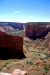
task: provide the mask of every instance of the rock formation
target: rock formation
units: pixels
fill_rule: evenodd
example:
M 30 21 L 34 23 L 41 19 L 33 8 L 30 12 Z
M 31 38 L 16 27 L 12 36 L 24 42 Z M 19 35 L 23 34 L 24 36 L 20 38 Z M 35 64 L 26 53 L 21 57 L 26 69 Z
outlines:
M 30 38 L 32 39 L 43 38 L 47 35 L 50 30 L 50 28 L 48 27 L 45 26 L 47 25 L 43 25 L 31 24 L 27 24 L 26 26 L 25 35 Z
M 12 73 L 3 73 L 5 72 L 0 73 L 0 75 L 27 75 L 27 71 L 24 71 L 19 69 L 15 69 Z
M 4 57 L 5 56 L 5 57 L 10 57 L 10 58 L 16 57 L 11 54 L 18 55 L 19 52 L 19 55 L 22 55 L 23 52 L 23 38 L 19 36 L 16 35 L 9 35 L 9 34 L 0 31 L 0 57 Z M 17 52 L 17 53 L 16 53 Z M 12 55 L 12 56 L 11 55 Z M 21 57 L 21 56 L 20 57 Z

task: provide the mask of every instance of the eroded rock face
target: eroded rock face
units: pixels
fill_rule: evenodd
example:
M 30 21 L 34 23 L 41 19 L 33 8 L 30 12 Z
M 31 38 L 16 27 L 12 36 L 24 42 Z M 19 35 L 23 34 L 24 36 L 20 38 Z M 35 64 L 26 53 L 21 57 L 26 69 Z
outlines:
M 0 31 L 0 47 L 1 47 L 5 48 L 3 47 L 8 48 L 15 48 L 20 51 L 22 52 L 23 50 L 23 38 L 19 36 L 17 36 L 9 35 L 5 33 Z
M 22 55 L 23 51 L 23 38 L 19 36 L 15 35 L 16 36 L 6 34 L 6 33 L 0 31 L 0 57 L 5 57 L 3 56 L 7 57 L 11 57 L 9 58 L 13 57 L 12 58 L 16 56 L 13 56 L 13 55 L 17 55 L 19 52 L 19 55 Z M 16 54 L 16 52 L 17 52 L 17 53 Z M 11 55 L 12 53 L 12 56 Z
M 32 39 L 43 38 L 48 34 L 48 28 L 46 26 L 42 25 L 26 25 L 26 29 L 25 32 L 26 36 Z

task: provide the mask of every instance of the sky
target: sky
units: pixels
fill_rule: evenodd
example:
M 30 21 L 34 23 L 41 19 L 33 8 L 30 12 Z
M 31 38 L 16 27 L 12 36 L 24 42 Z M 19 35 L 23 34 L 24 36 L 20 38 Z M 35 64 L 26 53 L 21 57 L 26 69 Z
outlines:
M 0 21 L 11 22 L 24 22 L 22 23 L 29 22 L 50 22 L 50 0 L 0 0 Z

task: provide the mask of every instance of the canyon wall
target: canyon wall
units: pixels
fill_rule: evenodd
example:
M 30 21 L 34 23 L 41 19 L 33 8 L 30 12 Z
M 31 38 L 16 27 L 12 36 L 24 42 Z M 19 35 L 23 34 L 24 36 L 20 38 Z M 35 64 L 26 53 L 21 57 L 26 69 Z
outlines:
M 50 25 L 48 26 L 44 24 L 45 25 L 41 24 L 35 24 L 31 23 L 33 24 L 27 23 L 26 26 L 25 31 L 25 35 L 30 38 L 32 39 L 43 38 L 47 35 L 50 30 Z

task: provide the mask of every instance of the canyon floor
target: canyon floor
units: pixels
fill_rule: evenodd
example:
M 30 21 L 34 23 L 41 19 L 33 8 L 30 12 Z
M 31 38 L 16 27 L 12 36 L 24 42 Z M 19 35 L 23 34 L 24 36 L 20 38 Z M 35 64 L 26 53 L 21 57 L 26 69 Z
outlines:
M 11 72 L 15 69 L 19 69 L 27 71 L 29 73 L 26 75 L 50 75 L 50 32 L 44 39 L 40 39 L 32 40 L 26 37 L 24 37 L 23 44 L 23 51 L 26 57 L 27 58 L 19 59 L 12 59 L 4 60 L 0 60 L 0 72 L 2 72 L 13 73 Z

